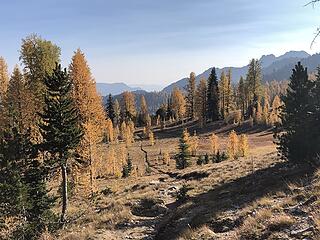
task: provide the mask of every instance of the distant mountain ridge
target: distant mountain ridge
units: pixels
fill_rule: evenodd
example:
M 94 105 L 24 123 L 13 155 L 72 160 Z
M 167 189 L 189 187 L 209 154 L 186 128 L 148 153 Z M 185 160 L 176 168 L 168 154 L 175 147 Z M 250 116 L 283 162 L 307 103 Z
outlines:
M 137 90 L 131 92 L 134 93 L 135 97 L 135 102 L 138 112 L 140 109 L 141 102 L 141 98 L 143 95 L 147 103 L 148 109 L 148 110 L 150 113 L 154 113 L 159 109 L 162 104 L 166 103 L 169 96 L 169 94 L 164 92 L 158 92 L 152 91 L 154 92 L 148 92 L 144 90 Z M 122 101 L 123 93 L 116 95 L 113 96 L 113 99 L 117 99 L 120 103 Z M 107 102 L 107 97 L 103 97 L 104 104 L 105 103 Z
M 313 71 L 320 62 L 320 56 L 317 54 L 311 56 L 311 55 L 304 51 L 290 51 L 278 57 L 272 54 L 267 55 L 263 55 L 259 60 L 262 67 L 263 79 L 264 81 L 279 80 L 277 81 L 288 79 L 291 73 L 291 70 L 295 64 L 299 61 L 303 62 L 308 67 Z M 241 67 L 232 67 L 216 68 L 216 72 L 218 77 L 220 76 L 222 71 L 226 71 L 231 68 L 232 74 L 232 82 L 237 83 L 241 76 L 245 77 L 247 73 L 248 69 L 248 65 Z M 186 85 L 188 78 L 184 78 L 180 80 L 169 85 L 162 90 L 163 91 L 168 93 L 172 91 L 175 86 L 183 90 Z M 197 84 L 202 78 L 207 79 L 211 72 L 212 68 L 210 68 L 202 73 L 196 76 Z
M 96 83 L 97 89 L 101 96 L 106 96 L 110 94 L 115 95 L 121 94 L 122 92 L 127 91 L 132 91 L 143 90 L 139 87 L 131 87 L 124 83 Z
M 290 51 L 278 57 L 272 54 L 264 55 L 259 59 L 261 63 L 263 76 L 263 81 L 270 81 L 275 80 L 277 81 L 288 80 L 291 74 L 295 64 L 299 61 L 306 67 L 307 67 L 309 72 L 314 72 L 320 63 L 320 54 L 311 55 L 304 51 Z M 166 103 L 169 96 L 172 90 L 175 86 L 181 89 L 184 89 L 187 83 L 188 78 L 184 78 L 167 86 L 161 91 L 148 91 L 139 87 L 132 87 L 122 83 L 97 83 L 97 89 L 103 97 L 105 103 L 107 99 L 106 97 L 110 92 L 114 97 L 114 99 L 121 100 L 123 91 L 130 91 L 134 93 L 136 98 L 136 105 L 139 109 L 141 96 L 143 95 L 147 101 L 148 107 L 150 112 L 154 113 L 162 104 Z M 226 71 L 231 68 L 232 72 L 232 82 L 237 83 L 241 76 L 246 77 L 248 66 L 241 67 L 225 67 L 221 69 L 216 67 L 217 76 L 220 77 L 222 71 Z M 211 72 L 212 68 L 210 68 L 196 77 L 197 84 L 202 78 L 207 79 Z

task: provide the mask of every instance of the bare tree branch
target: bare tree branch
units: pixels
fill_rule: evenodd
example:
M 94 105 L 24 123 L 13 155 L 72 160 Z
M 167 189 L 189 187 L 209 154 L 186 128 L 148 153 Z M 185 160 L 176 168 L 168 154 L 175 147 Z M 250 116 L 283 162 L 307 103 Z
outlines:
M 313 45 L 314 45 L 316 40 L 320 35 L 320 28 L 318 27 L 313 39 L 310 45 L 310 49 L 311 49 Z M 320 0 L 313 0 L 304 5 L 307 6 L 312 5 L 314 9 L 316 3 L 320 2 Z
M 311 43 L 310 48 L 310 50 L 315 43 L 317 38 L 319 37 L 320 33 L 320 28 L 317 28 L 317 30 L 313 39 Z
M 320 2 L 320 0 L 314 0 L 312 1 L 311 1 L 304 5 L 305 6 L 312 5 L 314 7 L 317 2 Z

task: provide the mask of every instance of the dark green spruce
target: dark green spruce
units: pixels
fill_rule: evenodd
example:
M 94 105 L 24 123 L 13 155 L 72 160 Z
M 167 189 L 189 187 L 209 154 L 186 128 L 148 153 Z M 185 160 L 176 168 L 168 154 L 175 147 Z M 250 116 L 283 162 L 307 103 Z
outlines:
M 78 123 L 79 116 L 71 95 L 71 81 L 67 73 L 66 69 L 62 70 L 60 64 L 57 64 L 51 75 L 46 77 L 45 82 L 46 89 L 45 102 L 43 113 L 39 114 L 41 118 L 41 122 L 39 125 L 43 139 L 43 143 L 41 145 L 41 150 L 50 153 L 50 160 L 46 162 L 52 167 L 60 167 L 62 176 L 62 208 L 60 220 L 63 226 L 66 220 L 67 200 L 67 173 L 68 161 L 72 155 L 72 151 L 77 147 L 83 135 L 83 132 Z
M 0 210 L 1 214 L 0 218 L 5 217 L 14 217 L 23 220 L 23 223 L 13 231 L 13 236 L 7 236 L 13 239 L 36 239 L 45 229 L 52 230 L 55 225 L 55 217 L 50 209 L 53 205 L 55 199 L 49 196 L 46 184 L 47 171 L 44 165 L 37 158 L 38 152 L 30 140 L 30 134 L 28 130 L 26 134 L 20 134 L 16 128 L 12 128 L 10 131 L 6 131 L 5 135 L 0 144 Z
M 114 105 L 112 95 L 110 94 L 109 93 L 106 106 L 106 110 L 108 118 L 114 123 L 115 117 Z
M 207 119 L 213 121 L 215 121 L 219 119 L 219 92 L 218 81 L 215 68 L 212 68 L 210 75 L 207 81 L 207 87 L 208 85 L 207 94 Z
M 288 90 L 286 95 L 282 96 L 282 100 L 284 104 L 282 108 L 281 119 L 282 124 L 277 129 L 276 136 L 279 150 L 283 158 L 284 158 L 297 163 L 301 163 L 307 161 L 311 161 L 315 156 L 314 145 L 312 144 L 314 140 L 314 135 L 315 133 L 313 128 L 315 111 L 312 94 L 313 93 L 314 83 L 308 79 L 307 68 L 304 68 L 300 62 L 295 67 L 291 76 Z
M 182 135 L 179 141 L 179 153 L 175 156 L 176 164 L 176 168 L 179 169 L 184 169 L 190 166 L 190 160 L 191 156 L 190 151 L 190 147 L 186 139 L 186 135 L 185 137 L 186 131 L 183 131 Z

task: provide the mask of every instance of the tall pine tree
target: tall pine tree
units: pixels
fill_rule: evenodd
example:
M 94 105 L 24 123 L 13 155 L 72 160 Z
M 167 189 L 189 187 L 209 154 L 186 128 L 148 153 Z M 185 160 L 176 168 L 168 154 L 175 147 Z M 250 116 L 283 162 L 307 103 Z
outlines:
M 312 102 L 310 100 L 310 96 L 312 96 L 312 90 L 314 83 L 308 79 L 307 69 L 302 66 L 300 62 L 294 67 L 287 92 L 287 94 L 282 97 L 283 105 L 280 117 L 282 122 L 281 126 L 276 133 L 276 135 L 278 142 L 278 148 L 283 158 L 296 162 L 310 161 L 313 157 L 313 148 L 312 146 L 314 129 L 312 128 L 313 110 Z
M 67 175 L 68 160 L 70 159 L 72 151 L 78 146 L 83 135 L 83 131 L 79 126 L 79 116 L 72 97 L 71 91 L 72 87 L 72 83 L 67 73 L 66 69 L 62 70 L 60 65 L 57 64 L 52 74 L 47 76 L 44 81 L 46 88 L 45 103 L 43 113 L 40 113 L 41 121 L 39 125 L 43 139 L 42 143 L 40 146 L 42 151 L 50 152 L 50 163 L 48 164 L 61 168 L 62 180 L 62 208 L 60 221 L 63 225 L 66 219 L 67 203 L 67 195 L 68 190 L 67 185 L 68 180 Z
M 11 229 L 10 239 L 37 239 L 41 233 L 47 229 L 50 230 L 54 224 L 51 223 L 55 221 L 54 215 L 50 209 L 53 205 L 55 199 L 49 196 L 49 191 L 46 186 L 47 170 L 43 163 L 36 159 L 38 151 L 31 143 L 30 138 L 30 130 L 24 134 L 20 134 L 16 128 L 12 128 L 5 133 L 5 138 L 1 140 L 0 147 L 0 208 L 1 212 L 0 217 L 12 217 L 18 222 L 24 223 L 15 229 Z
M 108 96 L 106 108 L 107 116 L 112 122 L 113 124 L 115 120 L 115 113 L 113 99 L 111 94 L 108 95 Z
M 246 89 L 245 82 L 242 76 L 241 77 L 239 81 L 238 88 L 238 99 L 239 105 L 241 109 L 242 116 L 244 119 L 245 114 L 246 102 Z
M 215 68 L 212 68 L 211 73 L 207 81 L 207 118 L 210 120 L 215 121 L 219 119 L 219 92 L 218 81 Z

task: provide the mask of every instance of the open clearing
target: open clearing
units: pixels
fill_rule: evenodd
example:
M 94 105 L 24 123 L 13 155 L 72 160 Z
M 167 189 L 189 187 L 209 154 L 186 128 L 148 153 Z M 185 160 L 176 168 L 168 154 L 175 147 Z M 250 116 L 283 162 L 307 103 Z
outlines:
M 171 136 L 180 136 L 181 128 L 172 127 L 162 131 L 155 131 L 156 141 L 155 146 L 150 146 L 148 141 L 137 141 L 129 150 L 135 166 L 144 167 L 144 154 L 140 149 L 141 143 L 148 153 L 148 157 L 151 164 L 151 171 L 147 176 L 130 177 L 126 179 L 106 178 L 98 179 L 98 188 L 100 193 L 90 202 L 76 195 L 71 198 L 69 214 L 71 220 L 69 226 L 58 238 L 65 239 L 318 239 L 320 219 L 319 209 L 320 183 L 318 174 L 310 171 L 310 167 L 304 166 L 295 166 L 280 159 L 277 155 L 271 131 L 257 128 L 239 127 L 217 123 L 207 127 L 203 130 L 196 129 L 200 140 L 198 154 L 210 153 L 208 136 L 213 132 L 219 135 L 221 149 L 225 148 L 229 132 L 234 128 L 239 133 L 248 133 L 250 152 L 248 157 L 231 160 L 199 166 L 195 164 L 197 158 L 193 158 L 191 167 L 184 170 L 175 170 L 175 161 L 171 159 L 170 166 L 164 165 L 159 153 L 166 151 L 170 153 L 171 158 L 177 151 L 178 139 Z M 187 201 L 181 203 L 176 201 L 176 195 L 184 184 L 189 188 Z M 191 126 L 187 126 L 191 134 L 195 129 Z

